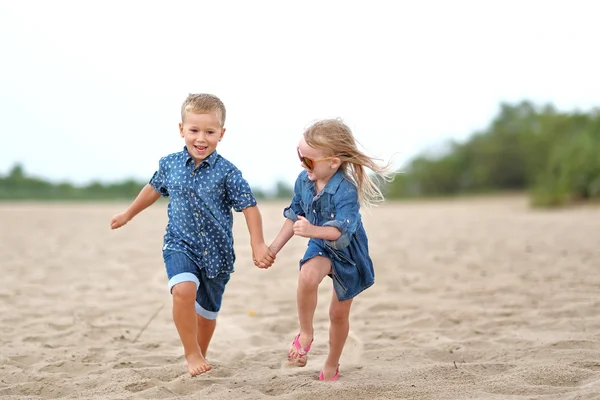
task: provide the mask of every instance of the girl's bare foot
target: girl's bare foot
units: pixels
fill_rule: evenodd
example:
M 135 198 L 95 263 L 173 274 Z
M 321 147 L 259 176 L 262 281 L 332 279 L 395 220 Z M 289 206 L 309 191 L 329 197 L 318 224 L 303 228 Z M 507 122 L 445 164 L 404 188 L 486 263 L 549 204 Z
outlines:
M 199 353 L 193 353 L 185 356 L 186 360 L 187 360 L 188 370 L 191 376 L 196 376 L 206 372 L 210 371 L 212 368 L 201 354 Z

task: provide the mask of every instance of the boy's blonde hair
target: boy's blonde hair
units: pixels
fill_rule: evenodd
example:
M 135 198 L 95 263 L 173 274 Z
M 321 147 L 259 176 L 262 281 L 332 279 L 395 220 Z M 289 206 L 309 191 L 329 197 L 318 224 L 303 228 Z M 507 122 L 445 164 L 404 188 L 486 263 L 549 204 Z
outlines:
M 357 143 L 349 127 L 340 119 L 328 119 L 318 121 L 310 126 L 304 133 L 305 140 L 309 146 L 325 151 L 328 156 L 334 156 L 340 159 L 342 163 L 340 168 L 353 182 L 357 187 L 360 205 L 370 206 L 385 199 L 377 181 L 367 174 L 366 167 L 376 173 L 379 178 L 385 182 L 391 182 L 394 174 L 391 169 L 391 163 L 381 166 L 374 159 L 366 155 L 358 149 Z
M 185 118 L 189 113 L 198 114 L 216 112 L 221 122 L 221 127 L 223 127 L 226 119 L 226 109 L 224 104 L 216 95 L 201 93 L 203 94 L 189 94 L 181 108 L 181 120 L 183 123 Z

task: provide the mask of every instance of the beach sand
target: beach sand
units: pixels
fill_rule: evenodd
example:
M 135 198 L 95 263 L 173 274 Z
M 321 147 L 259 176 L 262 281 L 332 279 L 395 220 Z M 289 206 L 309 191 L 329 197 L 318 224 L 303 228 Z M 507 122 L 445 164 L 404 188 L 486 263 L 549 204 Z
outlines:
M 110 217 L 127 206 L 122 203 L 88 204 L 0 204 L 0 399 L 167 399 L 171 398 L 218 399 L 600 399 L 600 208 L 586 207 L 557 211 L 530 211 L 525 197 L 502 197 L 385 204 L 363 215 L 376 272 L 376 284 L 355 299 L 351 315 L 350 335 L 341 360 L 340 381 L 320 383 L 317 379 L 328 349 L 328 305 L 332 288 L 328 277 L 319 288 L 320 301 L 315 318 L 315 339 L 306 368 L 289 368 L 285 361 L 288 348 L 298 328 L 294 302 L 298 265 L 307 240 L 294 237 L 269 271 L 253 267 L 247 231 L 242 214 L 236 214 L 235 237 L 238 261 L 227 290 L 208 358 L 215 370 L 195 378 L 188 376 L 179 339 L 171 319 L 171 302 L 161 255 L 162 238 L 166 223 L 166 204 L 156 204 L 119 231 L 109 230 Z M 283 203 L 263 203 L 262 208 L 266 239 L 270 241 L 281 228 Z

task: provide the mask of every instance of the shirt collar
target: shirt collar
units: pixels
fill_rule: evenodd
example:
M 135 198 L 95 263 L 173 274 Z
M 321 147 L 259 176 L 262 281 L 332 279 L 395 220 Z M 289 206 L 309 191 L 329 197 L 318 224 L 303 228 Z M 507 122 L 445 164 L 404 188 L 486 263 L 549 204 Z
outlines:
M 206 163 L 209 166 L 214 166 L 218 156 L 216 149 L 210 154 L 210 155 L 201 162 L 199 166 L 201 166 Z M 189 153 L 186 147 L 184 145 L 183 152 L 186 157 L 185 162 L 186 165 L 194 161 L 192 157 Z
M 324 192 L 326 192 L 330 194 L 335 194 L 338 189 L 341 182 L 345 179 L 345 175 L 343 171 L 339 169 L 336 172 L 330 179 L 326 185 L 324 189 Z
M 345 178 L 345 174 L 342 170 L 338 169 L 334 175 L 330 179 L 326 185 L 323 191 L 330 194 L 335 194 L 339 187 L 341 183 Z M 311 187 L 315 188 L 315 183 L 308 178 L 308 175 L 305 170 L 303 178 Z

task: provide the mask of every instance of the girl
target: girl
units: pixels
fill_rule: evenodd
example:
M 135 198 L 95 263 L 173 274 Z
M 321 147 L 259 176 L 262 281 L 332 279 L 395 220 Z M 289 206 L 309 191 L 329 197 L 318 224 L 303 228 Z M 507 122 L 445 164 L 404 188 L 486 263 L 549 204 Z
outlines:
M 368 251 L 368 241 L 359 212 L 360 204 L 367 206 L 384 198 L 377 184 L 367 173 L 366 168 L 372 170 L 387 182 L 391 181 L 390 164 L 381 167 L 359 150 L 351 131 L 340 119 L 318 121 L 306 130 L 298 145 L 297 152 L 303 168 L 295 183 L 294 196 L 289 207 L 284 210 L 285 221 L 281 230 L 270 246 L 272 253 L 277 254 L 294 235 L 309 238 L 308 248 L 301 261 L 297 292 L 297 302 L 300 331 L 293 341 L 287 359 L 296 366 L 305 366 L 313 338 L 313 318 L 317 303 L 317 289 L 324 277 L 330 276 L 334 289 L 330 305 L 329 353 L 318 379 L 329 381 L 338 379 L 339 361 L 349 330 L 349 313 L 353 298 L 374 283 L 374 270 Z

